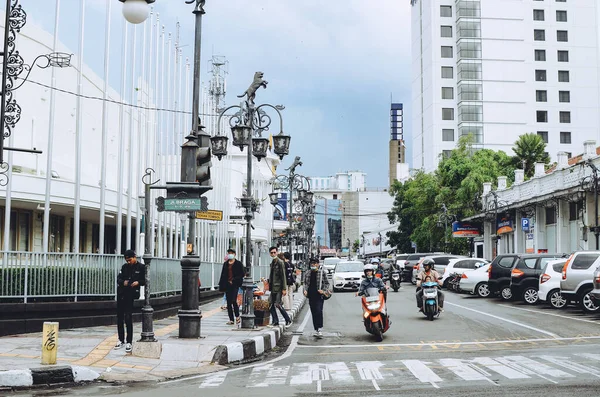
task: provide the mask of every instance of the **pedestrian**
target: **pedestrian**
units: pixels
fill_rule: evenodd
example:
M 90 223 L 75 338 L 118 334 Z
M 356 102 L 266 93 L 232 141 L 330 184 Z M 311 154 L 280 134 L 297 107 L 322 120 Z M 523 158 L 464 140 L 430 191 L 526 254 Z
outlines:
M 287 280 L 285 262 L 278 257 L 277 247 L 271 247 L 269 250 L 271 258 L 273 258 L 270 267 L 270 274 L 268 282 L 271 293 L 270 294 L 270 312 L 273 319 L 271 326 L 279 326 L 279 319 L 277 313 L 278 308 L 286 322 L 286 327 L 292 324 L 290 317 L 282 306 L 282 297 L 287 294 Z
M 243 282 L 244 274 L 244 269 L 242 263 L 235 258 L 236 254 L 236 250 L 230 249 L 227 252 L 227 259 L 223 264 L 219 284 L 219 292 L 225 292 L 226 298 L 226 303 L 229 319 L 228 325 L 240 323 L 241 319 L 239 316 L 239 306 L 237 300 L 238 291 Z
M 288 287 L 286 296 L 283 297 L 284 308 L 291 311 L 293 308 L 293 293 L 295 290 L 295 286 L 296 282 L 295 277 L 295 267 L 291 261 L 291 254 L 288 252 L 284 252 L 284 260 L 286 267 L 286 271 L 287 283 Z
M 119 349 L 125 344 L 125 349 L 128 353 L 132 351 L 133 328 L 132 320 L 133 302 L 140 297 L 140 286 L 145 285 L 145 265 L 138 262 L 135 251 L 131 250 L 126 250 L 124 256 L 126 263 L 122 265 L 121 270 L 117 277 L 117 320 L 118 336 L 119 340 L 113 349 Z M 124 323 L 126 326 L 127 334 L 125 339 Z
M 305 274 L 304 283 L 304 294 L 308 299 L 312 317 L 314 330 L 313 336 L 320 338 L 324 335 L 322 333 L 323 325 L 323 311 L 324 297 L 331 294 L 330 289 L 329 291 L 330 285 L 328 279 L 321 267 L 317 258 L 311 258 L 309 262 L 310 266 L 310 270 Z

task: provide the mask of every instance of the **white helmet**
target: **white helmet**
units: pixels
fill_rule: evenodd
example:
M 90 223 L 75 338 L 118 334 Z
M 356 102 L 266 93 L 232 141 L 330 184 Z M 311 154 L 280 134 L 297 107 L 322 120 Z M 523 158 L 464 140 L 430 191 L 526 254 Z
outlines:
M 380 263 L 380 259 L 378 258 L 372 258 L 370 262 L 372 264 L 378 264 Z
M 369 271 L 375 272 L 376 266 L 374 266 L 370 264 L 365 264 L 363 270 L 363 271 L 366 276 L 366 272 Z

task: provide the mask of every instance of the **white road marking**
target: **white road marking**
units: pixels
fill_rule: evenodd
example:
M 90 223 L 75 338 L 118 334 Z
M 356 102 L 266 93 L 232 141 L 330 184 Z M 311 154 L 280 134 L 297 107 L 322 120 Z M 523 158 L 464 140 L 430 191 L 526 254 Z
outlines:
M 224 383 L 226 376 L 226 374 L 222 373 L 216 373 L 218 374 L 213 374 L 207 377 L 199 387 L 202 388 L 215 388 L 220 386 Z
M 419 360 L 397 360 L 403 363 L 409 370 L 413 375 L 423 383 L 430 383 L 434 388 L 439 388 L 438 383 L 443 381 L 437 374 L 427 367 L 428 362 L 423 362 Z
M 346 383 L 353 383 L 354 379 L 346 363 L 342 362 L 335 362 L 326 364 L 330 376 L 333 382 Z
M 531 326 L 518 322 L 511 320 L 485 312 L 474 309 L 464 306 L 449 302 L 446 301 L 446 304 L 477 313 L 481 315 L 487 316 L 504 322 L 512 324 L 538 332 L 549 336 L 555 339 L 559 338 L 559 336 L 551 332 L 547 331 Z
M 576 363 L 570 362 L 568 357 L 558 356 L 551 356 L 543 355 L 539 357 L 556 365 L 572 371 L 577 374 L 589 374 L 600 378 L 600 371 L 596 368 L 591 366 L 583 365 Z
M 439 362 L 445 367 L 461 378 L 467 381 L 488 381 L 495 385 L 497 384 L 488 378 L 491 374 L 471 364 L 459 359 L 440 359 Z
M 562 318 L 589 323 L 596 324 L 600 324 L 600 322 L 599 321 L 589 320 L 581 318 L 574 317 L 561 315 L 547 311 L 541 311 L 523 308 L 507 305 L 501 304 L 500 306 L 516 310 L 518 310 L 535 313 L 544 315 L 545 316 L 552 316 Z
M 356 362 L 355 364 L 358 370 L 359 375 L 362 380 L 371 380 L 372 384 L 376 390 L 380 390 L 377 380 L 383 380 L 383 375 L 379 369 L 385 365 L 378 361 L 362 361 L 360 362 Z
M 475 364 L 482 365 L 491 370 L 509 379 L 524 379 L 531 377 L 508 366 L 502 364 L 489 357 L 479 357 L 472 360 Z
M 576 355 L 588 358 L 596 361 L 600 361 L 600 354 L 588 353 L 576 353 Z
M 517 362 L 514 362 L 508 358 L 502 357 L 498 357 L 500 358 L 496 358 L 496 361 L 500 362 L 508 367 L 525 374 L 530 375 L 536 375 L 552 383 L 557 384 L 557 382 L 537 373 L 530 369 L 524 366 Z

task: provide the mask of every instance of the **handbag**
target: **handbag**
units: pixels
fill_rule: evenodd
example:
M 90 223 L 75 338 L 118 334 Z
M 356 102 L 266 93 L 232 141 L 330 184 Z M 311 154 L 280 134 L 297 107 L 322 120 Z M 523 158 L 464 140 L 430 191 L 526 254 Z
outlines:
M 323 300 L 327 300 L 331 298 L 331 293 L 328 289 L 327 291 L 322 291 L 325 292 L 321 295 Z M 326 275 L 324 275 L 322 269 L 320 272 L 320 283 L 319 290 L 322 290 L 322 277 L 325 276 L 326 278 Z

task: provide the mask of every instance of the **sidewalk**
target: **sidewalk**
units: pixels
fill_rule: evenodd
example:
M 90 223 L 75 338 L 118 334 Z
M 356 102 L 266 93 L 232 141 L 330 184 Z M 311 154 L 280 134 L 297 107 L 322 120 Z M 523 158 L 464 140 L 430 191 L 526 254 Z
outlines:
M 225 325 L 228 320 L 227 311 L 220 308 L 221 299 L 202 306 L 201 339 L 178 339 L 178 320 L 176 316 L 154 322 L 155 337 L 163 343 L 160 359 L 135 357 L 125 352 L 124 348 L 112 350 L 117 341 L 116 326 L 106 326 L 60 330 L 58 337 L 58 353 L 57 366 L 41 366 L 41 353 L 42 333 L 26 334 L 0 337 L 0 386 L 28 386 L 41 383 L 52 383 L 52 377 L 64 382 L 100 379 L 108 381 L 137 381 L 160 380 L 189 375 L 213 372 L 223 369 L 225 364 L 256 357 L 275 347 L 285 327 L 259 327 L 253 330 L 239 329 L 235 326 Z M 300 312 L 305 300 L 301 289 L 294 294 L 294 308 L 289 312 L 292 319 Z M 141 324 L 137 322 L 134 326 L 134 345 L 141 332 Z

